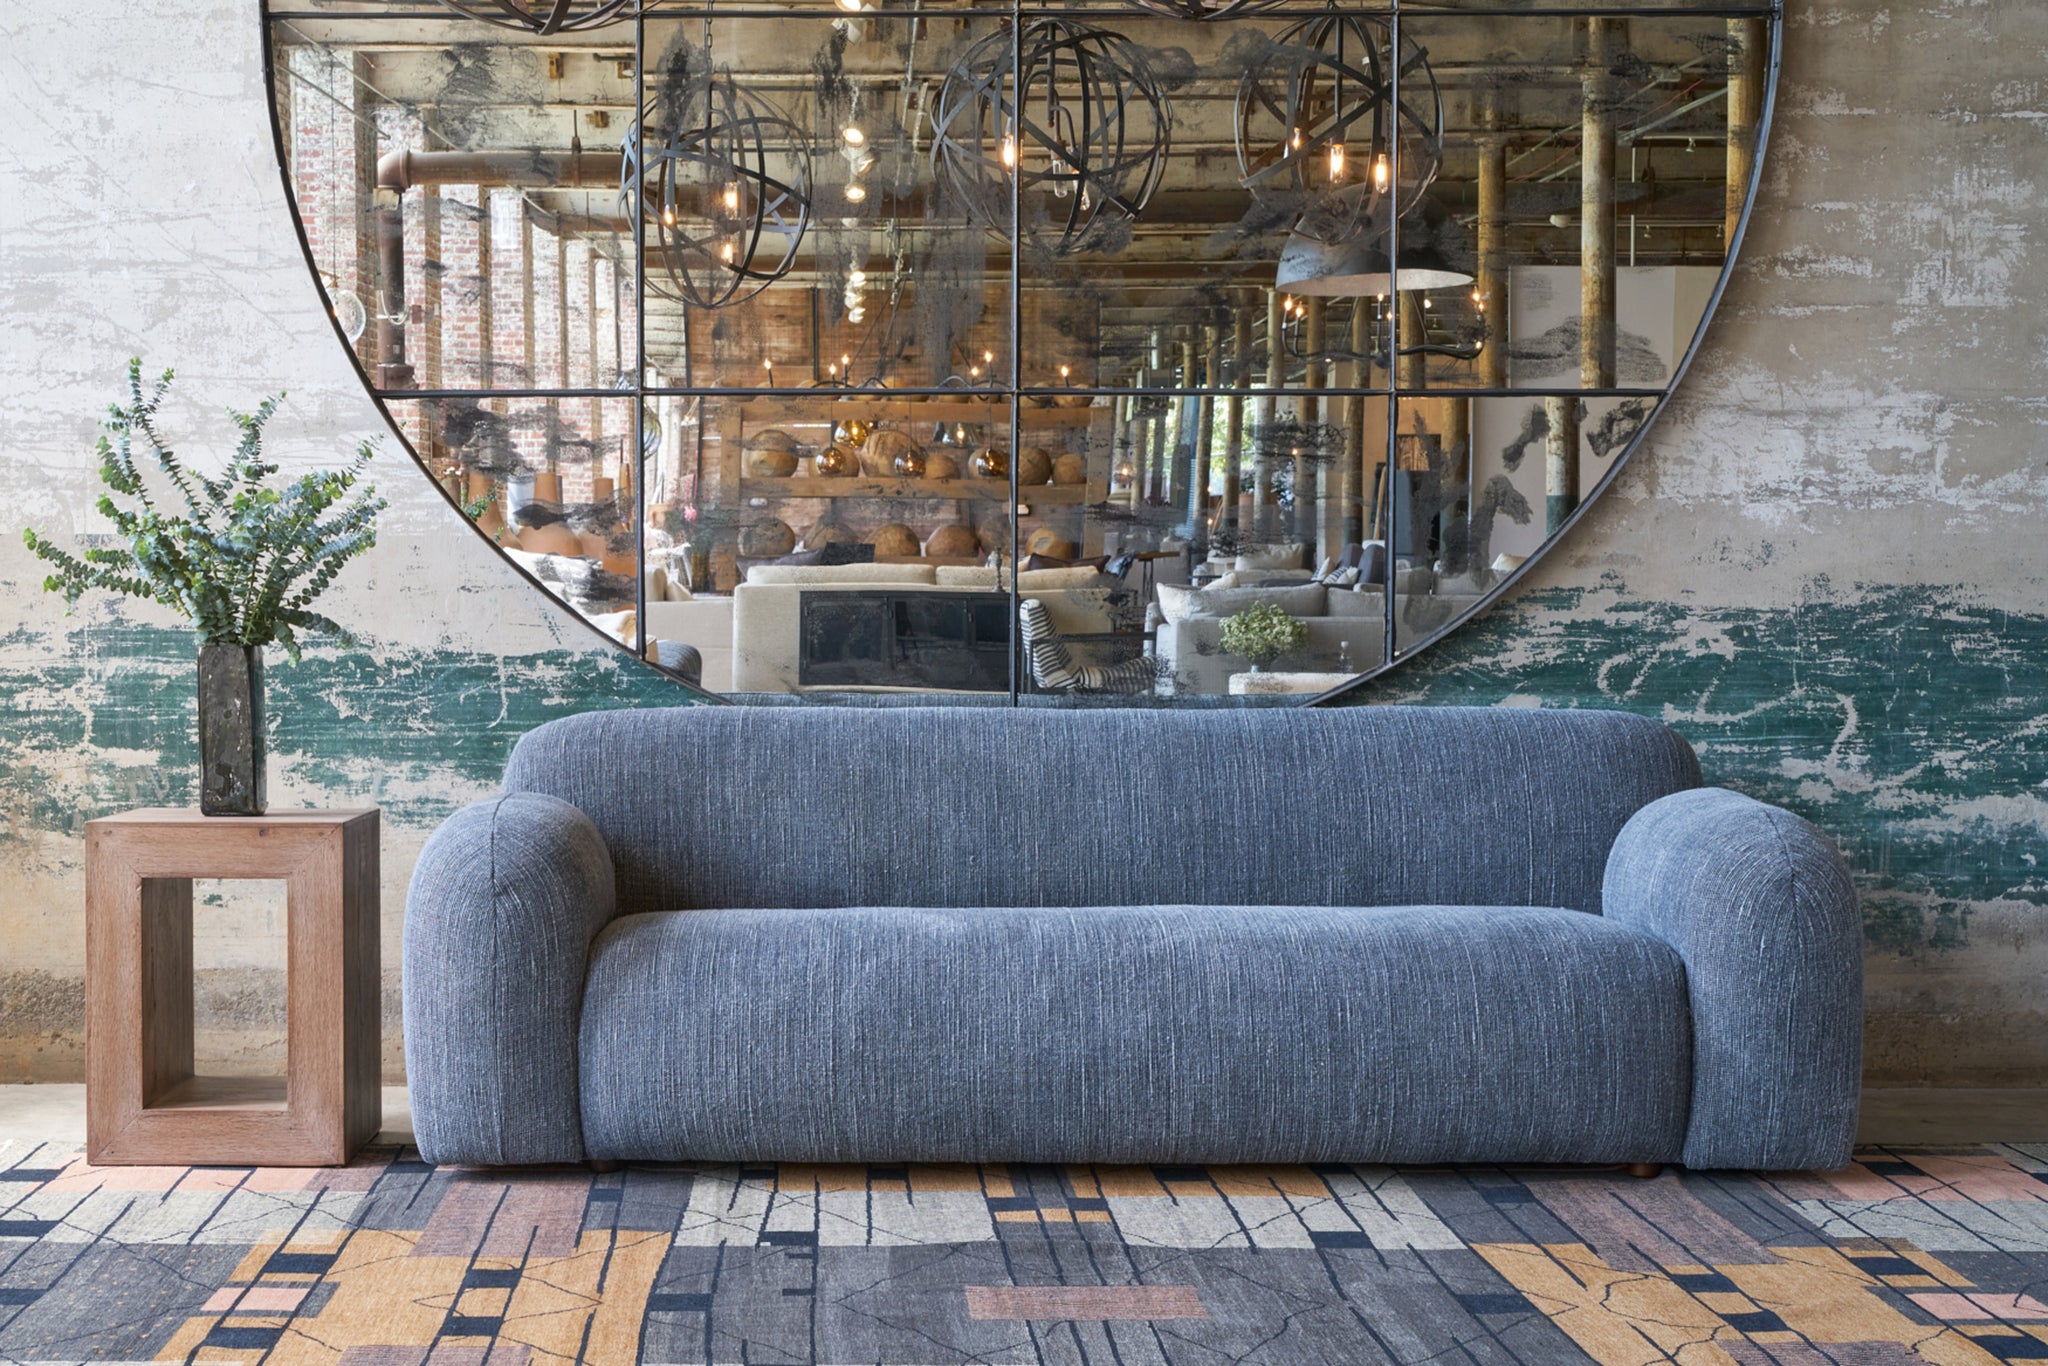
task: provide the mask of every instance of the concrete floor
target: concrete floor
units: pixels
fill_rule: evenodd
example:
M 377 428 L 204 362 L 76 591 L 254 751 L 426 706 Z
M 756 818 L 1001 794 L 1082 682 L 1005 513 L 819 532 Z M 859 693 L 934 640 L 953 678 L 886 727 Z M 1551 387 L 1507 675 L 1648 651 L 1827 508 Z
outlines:
M 1858 1135 L 1860 1143 L 1897 1145 L 1999 1142 L 2048 1142 L 2048 1088 L 2015 1090 L 1932 1089 L 1865 1091 Z M 0 1145 L 13 1140 L 85 1141 L 85 1087 L 78 1084 L 0 1084 Z M 384 1124 L 378 1142 L 388 1144 L 411 1142 L 412 1129 L 408 1095 L 403 1086 L 383 1087 Z
M 0 1084 L 0 1144 L 15 1140 L 84 1142 L 86 1134 L 85 1086 L 81 1084 Z M 383 1123 L 377 1141 L 381 1144 L 411 1143 L 412 1126 L 408 1094 L 404 1086 L 382 1087 Z

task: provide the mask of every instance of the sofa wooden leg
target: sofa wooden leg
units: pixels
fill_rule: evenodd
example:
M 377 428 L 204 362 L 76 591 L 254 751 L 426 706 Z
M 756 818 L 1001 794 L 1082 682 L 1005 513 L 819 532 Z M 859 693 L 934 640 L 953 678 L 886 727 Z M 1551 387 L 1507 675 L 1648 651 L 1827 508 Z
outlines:
M 618 1170 L 619 1165 L 617 1161 L 592 1159 L 587 1164 L 593 1173 L 601 1175 L 612 1173 Z
M 1627 1173 L 1632 1177 L 1642 1179 L 1655 1178 L 1662 1172 L 1662 1164 L 1654 1163 L 1632 1163 L 1627 1166 Z

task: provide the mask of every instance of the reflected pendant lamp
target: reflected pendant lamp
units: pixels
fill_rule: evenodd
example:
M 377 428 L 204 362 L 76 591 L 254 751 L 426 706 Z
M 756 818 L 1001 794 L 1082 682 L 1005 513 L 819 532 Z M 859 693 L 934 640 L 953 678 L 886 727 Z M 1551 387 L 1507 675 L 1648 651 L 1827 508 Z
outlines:
M 542 36 L 595 29 L 632 18 L 635 0 L 439 0 L 443 7 L 469 19 Z
M 1388 244 L 1391 234 L 1383 228 L 1335 244 L 1323 241 L 1298 227 L 1290 232 L 1278 262 L 1275 287 L 1289 294 L 1326 297 L 1380 296 L 1391 293 L 1396 273 L 1389 262 Z M 1471 283 L 1475 275 L 1458 262 L 1464 254 L 1456 221 L 1433 202 L 1425 201 L 1417 211 L 1400 221 L 1398 284 L 1402 291 L 1440 290 Z
M 1278 262 L 1276 288 L 1293 295 L 1331 297 L 1379 296 L 1390 292 L 1395 275 L 1382 242 L 1356 239 L 1331 246 L 1296 232 L 1291 232 Z M 1475 276 L 1445 261 L 1433 244 L 1427 242 L 1402 249 L 1399 276 L 1401 290 L 1438 290 L 1470 283 Z

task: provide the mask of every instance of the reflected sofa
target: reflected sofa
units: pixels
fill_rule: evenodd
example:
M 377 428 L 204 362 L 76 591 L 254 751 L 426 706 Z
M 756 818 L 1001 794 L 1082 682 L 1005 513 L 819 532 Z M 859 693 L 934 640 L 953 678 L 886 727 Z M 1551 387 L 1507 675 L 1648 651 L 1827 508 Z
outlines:
M 1186 588 L 1162 584 L 1155 589 L 1161 613 L 1154 648 L 1160 664 L 1160 694 L 1178 696 L 1227 694 L 1231 675 L 1249 669 L 1248 662 L 1222 648 L 1222 629 L 1229 618 L 1263 602 L 1275 605 L 1304 624 L 1307 642 L 1272 663 L 1273 670 L 1336 671 L 1340 658 L 1348 658 L 1352 672 L 1364 672 L 1380 665 L 1384 648 L 1386 604 L 1384 588 L 1369 586 L 1362 591 L 1297 581 L 1291 586 L 1261 586 Z
M 821 691 L 801 684 L 802 604 L 807 594 L 860 594 L 880 591 L 928 594 L 984 594 L 1006 590 L 1008 577 L 991 568 L 911 563 L 878 563 L 837 566 L 754 565 L 732 594 L 732 690 L 742 693 Z M 1109 632 L 1119 621 L 1118 603 L 1128 595 L 1114 577 L 1087 568 L 1024 571 L 1020 587 L 1045 603 L 1059 631 L 1071 633 Z
M 1155 1162 L 1682 1162 L 1706 1168 L 1833 1168 L 1848 1160 L 1859 1092 L 1861 973 L 1857 903 L 1839 854 L 1797 815 L 1701 783 L 1693 750 L 1672 730 L 1630 714 L 1506 709 L 1102 710 L 703 708 L 587 714 L 542 725 L 516 745 L 501 794 L 448 818 L 419 856 L 403 931 L 405 1038 L 417 1143 L 428 1161 L 489 1164 L 624 1160 Z

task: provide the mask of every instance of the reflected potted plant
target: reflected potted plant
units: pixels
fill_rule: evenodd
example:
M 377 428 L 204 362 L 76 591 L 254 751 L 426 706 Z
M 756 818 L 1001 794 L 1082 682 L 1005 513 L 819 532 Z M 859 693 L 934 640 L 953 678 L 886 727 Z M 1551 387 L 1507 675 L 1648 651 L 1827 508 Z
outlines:
M 95 505 L 125 545 L 96 545 L 73 555 L 31 529 L 23 532 L 28 549 L 55 568 L 43 585 L 73 605 L 89 590 L 101 589 L 159 603 L 190 620 L 198 632 L 198 725 L 201 756 L 201 811 L 207 815 L 262 815 L 265 803 L 262 651 L 275 644 L 297 663 L 303 636 L 327 636 L 347 646 L 354 641 L 338 624 L 311 608 L 343 566 L 375 545 L 375 520 L 387 503 L 358 480 L 375 447 L 365 441 L 346 466 L 280 481 L 278 466 L 262 459 L 262 433 L 283 395 L 266 398 L 253 413 L 230 412 L 241 434 L 233 455 L 213 478 L 187 465 L 165 444 L 155 421 L 173 372 L 146 387 L 138 358 L 128 368 L 129 402 L 110 406 L 97 447 L 104 492 Z M 138 441 L 149 453 L 138 459 Z
M 1261 671 L 1276 658 L 1303 645 L 1309 636 L 1307 626 L 1274 604 L 1261 602 L 1225 620 L 1220 632 L 1220 642 L 1224 651 L 1247 660 L 1255 673 Z

